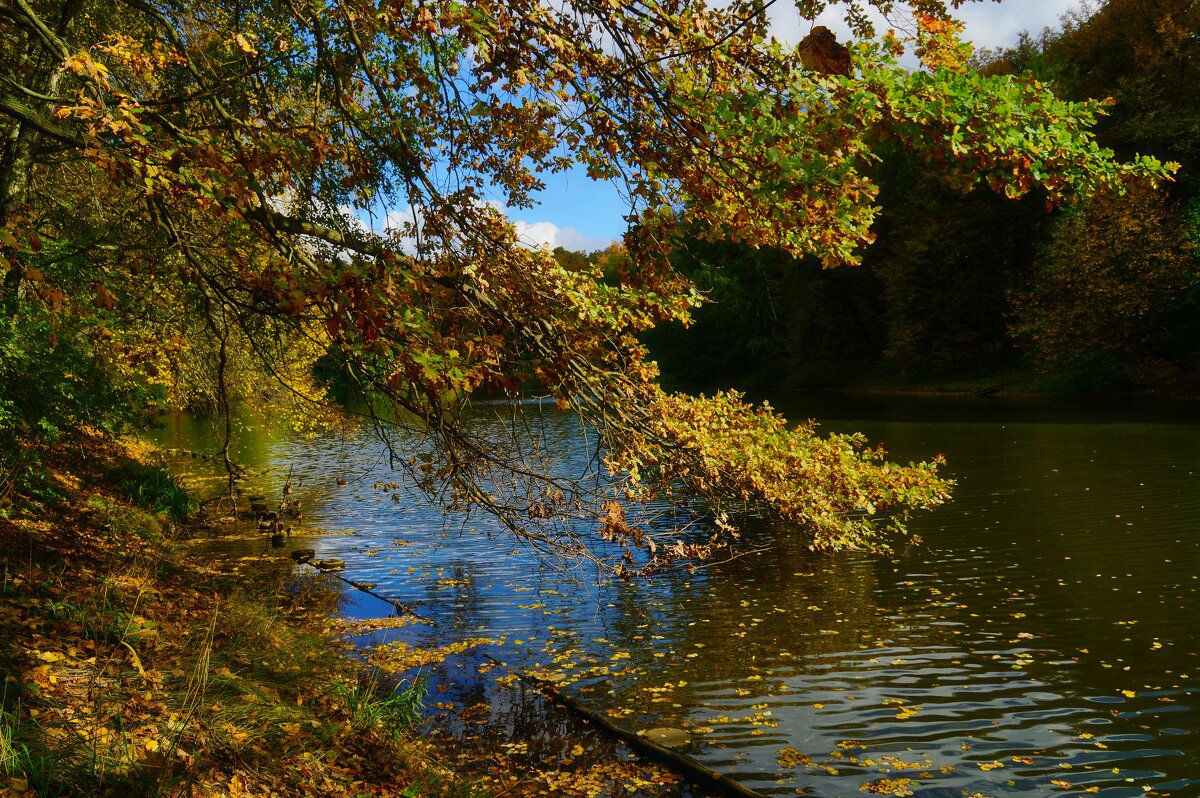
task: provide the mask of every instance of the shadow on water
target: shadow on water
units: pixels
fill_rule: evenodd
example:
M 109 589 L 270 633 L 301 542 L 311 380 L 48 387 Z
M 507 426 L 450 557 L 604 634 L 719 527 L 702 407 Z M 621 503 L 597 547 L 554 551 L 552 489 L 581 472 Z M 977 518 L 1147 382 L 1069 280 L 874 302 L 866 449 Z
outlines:
M 768 550 L 691 574 L 681 572 L 643 583 L 595 583 L 589 575 L 565 574 L 524 554 L 480 517 L 447 517 L 407 493 L 399 505 L 370 488 L 375 479 L 395 479 L 378 447 L 352 433 L 303 441 L 265 432 L 252 448 L 261 491 L 278 491 L 288 470 L 301 476 L 308 523 L 328 531 L 307 543 L 324 556 L 344 558 L 348 575 L 418 609 L 439 624 L 396 631 L 415 642 L 443 645 L 476 636 L 495 640 L 437 668 L 430 713 L 486 706 L 447 725 L 473 744 L 503 746 L 538 739 L 547 765 L 570 761 L 578 740 L 596 737 L 514 687 L 500 687 L 485 657 L 565 675 L 563 690 L 632 730 L 667 725 L 691 730 L 698 759 L 766 794 L 858 795 L 887 788 L 927 796 L 1097 794 L 1117 798 L 1156 794 L 1200 795 L 1200 639 L 1194 619 L 1200 616 L 1200 424 L 1178 407 L 1119 416 L 1110 408 L 1087 413 L 1034 403 L 893 399 L 866 402 L 787 396 L 776 403 L 787 413 L 823 418 L 826 430 L 861 430 L 905 461 L 945 451 L 958 486 L 953 503 L 914 522 L 925 543 L 884 560 L 854 554 L 814 557 L 794 530 L 751 521 L 745 537 Z M 565 460 L 584 465 L 593 455 L 583 444 Z M 203 448 L 180 433 L 175 448 Z M 570 429 L 571 417 L 561 416 L 554 429 Z

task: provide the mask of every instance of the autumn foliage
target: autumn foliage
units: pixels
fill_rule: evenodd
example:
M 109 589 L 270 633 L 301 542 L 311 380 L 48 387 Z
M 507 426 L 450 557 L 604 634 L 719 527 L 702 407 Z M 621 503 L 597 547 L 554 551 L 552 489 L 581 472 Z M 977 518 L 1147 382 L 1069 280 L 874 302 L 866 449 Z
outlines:
M 1169 361 L 1154 356 L 1173 326 L 1172 299 L 1185 296 L 1196 286 L 1196 244 L 1188 238 L 1180 209 L 1163 193 L 1137 187 L 1122 198 L 1106 190 L 1061 219 L 1036 267 L 1034 287 L 1016 296 L 1017 312 L 1016 332 L 1029 341 L 1039 362 L 1046 367 L 1087 369 L 1096 383 L 1119 380 L 1122 370 L 1171 369 Z
M 887 138 L 941 164 L 959 188 L 982 183 L 1013 197 L 1040 186 L 1052 202 L 1133 176 L 1162 180 L 1169 170 L 1150 158 L 1118 164 L 1087 132 L 1102 106 L 1061 101 L 1035 80 L 976 74 L 940 4 L 923 2 L 916 41 L 865 38 L 849 47 L 852 68 L 836 75 L 806 69 L 797 48 L 769 37 L 765 9 L 753 2 L 472 2 L 226 2 L 19 0 L 0 11 L 0 121 L 7 142 L 0 177 L 0 235 L 7 346 L 23 358 L 34 329 L 74 343 L 118 385 L 141 385 L 159 406 L 190 401 L 227 413 L 234 395 L 293 405 L 301 418 L 325 403 L 312 366 L 365 396 L 389 398 L 404 421 L 432 441 L 418 476 L 453 506 L 491 509 L 528 542 L 580 553 L 579 527 L 541 524 L 581 504 L 598 520 L 611 498 L 697 495 L 713 502 L 746 502 L 809 530 L 817 547 L 868 546 L 908 508 L 935 506 L 947 496 L 935 464 L 898 467 L 856 438 L 824 437 L 728 393 L 696 398 L 664 392 L 637 335 L 668 320 L 686 323 L 701 297 L 669 261 L 682 230 L 814 256 L 828 266 L 856 263 L 876 215 L 875 145 Z M 545 175 L 573 167 L 621 184 L 632 205 L 623 269 L 565 269 L 548 253 L 522 247 L 501 206 L 526 206 Z M 613 479 L 588 496 L 504 452 L 459 421 L 471 393 L 493 389 L 514 398 L 533 384 L 599 431 Z M 44 429 L 15 404 L 0 413 L 11 439 L 27 451 Z M 650 566 L 712 550 L 702 541 L 656 548 Z M 895 52 L 915 43 L 926 65 L 914 73 L 896 66 Z M 501 492 L 497 473 L 512 474 L 523 487 Z

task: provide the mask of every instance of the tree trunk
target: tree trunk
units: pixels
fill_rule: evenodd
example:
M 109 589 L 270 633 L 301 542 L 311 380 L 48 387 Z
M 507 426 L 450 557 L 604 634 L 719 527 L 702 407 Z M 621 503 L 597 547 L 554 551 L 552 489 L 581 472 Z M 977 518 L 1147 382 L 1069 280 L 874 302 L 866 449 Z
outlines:
M 52 31 L 24 0 L 17 0 L 13 14 L 28 34 L 29 46 L 26 51 L 36 53 L 28 57 L 36 62 L 30 86 L 25 87 L 42 97 L 55 97 L 64 72 L 64 62 L 67 52 L 62 42 L 84 5 L 84 0 L 66 0 L 62 4 L 57 23 Z M 0 230 L 9 227 L 27 206 L 36 162 L 38 131 L 32 121 L 13 115 L 14 123 L 5 140 L 0 160 Z M 0 306 L 5 317 L 12 319 L 16 314 L 22 281 L 26 273 L 26 263 L 19 253 L 11 252 L 1 291 Z M 43 115 L 51 109 L 47 100 L 31 100 L 33 114 Z M 14 68 L 9 74 L 18 74 Z

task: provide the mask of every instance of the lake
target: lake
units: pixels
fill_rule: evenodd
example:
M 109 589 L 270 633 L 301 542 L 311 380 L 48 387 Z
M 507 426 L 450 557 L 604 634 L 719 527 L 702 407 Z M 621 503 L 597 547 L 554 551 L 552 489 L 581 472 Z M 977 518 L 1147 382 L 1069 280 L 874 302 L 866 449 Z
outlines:
M 428 643 L 484 638 L 497 640 L 435 670 L 431 710 L 493 702 L 490 719 L 456 728 L 498 744 L 538 734 L 497 690 L 487 658 L 566 674 L 565 692 L 630 729 L 671 726 L 692 730 L 696 759 L 767 795 L 859 796 L 884 790 L 925 796 L 1095 794 L 1106 796 L 1200 795 L 1200 426 L 1195 408 L 1074 408 L 1033 401 L 772 396 L 772 403 L 790 418 L 817 417 L 828 431 L 863 431 L 902 461 L 945 453 L 957 486 L 951 503 L 911 524 L 925 541 L 885 558 L 857 554 L 813 555 L 797 531 L 750 519 L 745 543 L 763 550 L 710 568 L 630 583 L 604 583 L 532 558 L 485 517 L 446 517 L 402 491 L 397 503 L 372 484 L 397 479 L 382 448 L 357 429 L 303 441 L 263 427 L 242 434 L 238 458 L 257 472 L 246 489 L 277 497 L 289 475 L 306 507 L 305 523 L 329 533 L 293 541 L 346 561 L 346 574 L 437 623 L 389 633 Z M 571 463 L 589 459 L 572 417 L 539 407 L 538 422 Z M 176 416 L 151 436 L 162 447 L 211 449 L 211 437 L 201 421 Z M 196 471 L 189 457 L 175 464 Z

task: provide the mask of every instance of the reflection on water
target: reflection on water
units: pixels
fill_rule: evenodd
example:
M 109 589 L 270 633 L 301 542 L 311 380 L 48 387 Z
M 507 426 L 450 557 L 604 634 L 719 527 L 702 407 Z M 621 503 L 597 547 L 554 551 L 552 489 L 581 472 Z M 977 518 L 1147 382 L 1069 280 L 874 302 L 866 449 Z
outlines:
M 814 557 L 792 531 L 756 522 L 747 531 L 748 542 L 768 549 L 695 574 L 680 573 L 637 584 L 602 584 L 540 564 L 481 517 L 443 517 L 413 497 L 395 503 L 371 488 L 374 481 L 396 479 L 379 447 L 354 434 L 299 442 L 261 430 L 249 436 L 240 458 L 260 470 L 256 488 L 275 496 L 292 468 L 311 523 L 335 533 L 315 539 L 319 555 L 345 558 L 348 575 L 416 608 L 439 625 L 406 633 L 443 642 L 482 635 L 504 641 L 483 651 L 508 663 L 560 670 L 577 678 L 566 690 L 633 729 L 675 724 L 696 730 L 701 761 L 767 794 L 863 795 L 859 788 L 878 779 L 902 780 L 919 795 L 1097 793 L 1114 798 L 1147 794 L 1200 795 L 1200 634 L 1200 424 L 1180 416 L 1123 423 L 1101 409 L 1085 417 L 1029 404 L 911 402 L 864 406 L 840 400 L 828 407 L 797 397 L 779 403 L 786 415 L 823 417 L 829 430 L 862 430 L 906 461 L 945 451 L 958 486 L 953 503 L 915 522 L 926 543 L 887 560 L 855 555 Z M 463 700 L 493 700 L 489 679 L 471 667 L 447 667 L 440 675 Z M 159 439 L 167 447 L 202 448 L 182 420 Z M 591 455 L 582 444 L 565 459 L 583 469 Z M 561 433 L 572 421 L 547 411 L 546 422 Z

